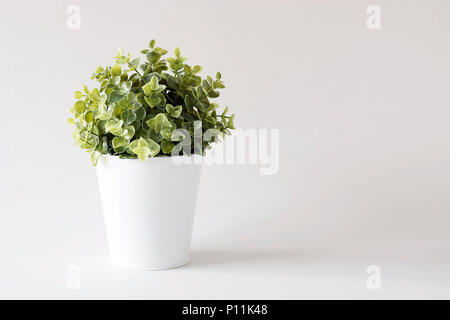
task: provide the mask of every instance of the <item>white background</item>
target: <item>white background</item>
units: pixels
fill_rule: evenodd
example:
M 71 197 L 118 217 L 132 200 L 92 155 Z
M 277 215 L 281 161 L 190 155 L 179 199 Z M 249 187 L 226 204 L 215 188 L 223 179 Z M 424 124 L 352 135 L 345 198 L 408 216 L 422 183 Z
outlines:
M 0 4 L 1 113 L 2 124 L 0 206 L 0 298 L 150 298 L 223 299 L 370 298 L 450 298 L 450 87 L 450 4 L 447 0 L 345 1 L 55 1 L 5 1 Z M 206 166 L 203 171 L 193 237 L 191 262 L 183 268 L 154 272 L 130 271 L 113 268 L 109 263 L 105 231 L 94 169 L 85 153 L 73 145 L 68 110 L 74 103 L 73 92 L 82 88 L 97 65 L 111 64 L 118 45 L 135 55 L 154 38 L 159 45 L 171 51 L 178 45 L 190 63 L 203 65 L 203 75 L 221 71 L 227 87 L 218 101 L 236 114 L 236 125 L 241 128 L 280 129 L 280 172 L 274 176 L 261 176 L 257 165 Z M 381 30 L 366 29 L 366 8 L 373 3 L 381 8 Z M 81 30 L 68 30 L 66 9 L 73 3 L 81 7 Z M 381 290 L 367 290 L 367 266 L 378 265 L 381 269 Z M 74 264 L 81 272 L 81 289 L 68 291 L 66 269 Z

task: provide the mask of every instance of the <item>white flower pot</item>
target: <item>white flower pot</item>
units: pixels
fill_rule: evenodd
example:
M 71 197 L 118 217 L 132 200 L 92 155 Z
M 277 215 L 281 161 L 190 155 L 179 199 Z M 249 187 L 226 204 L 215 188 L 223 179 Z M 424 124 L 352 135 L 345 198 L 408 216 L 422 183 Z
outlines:
M 96 168 L 104 215 L 112 265 L 135 269 L 153 270 L 174 268 L 188 263 L 193 222 L 201 169 L 201 164 L 175 164 L 171 157 L 160 157 L 150 158 L 143 162 L 137 159 L 121 159 L 115 156 L 101 156 Z

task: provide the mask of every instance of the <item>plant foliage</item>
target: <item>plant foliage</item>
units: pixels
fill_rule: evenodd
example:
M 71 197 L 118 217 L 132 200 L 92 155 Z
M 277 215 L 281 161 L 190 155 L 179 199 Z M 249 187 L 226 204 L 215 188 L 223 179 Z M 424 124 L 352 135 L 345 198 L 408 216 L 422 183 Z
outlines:
M 155 46 L 155 40 L 151 40 L 148 48 L 141 51 L 146 61 L 140 64 L 140 58 L 133 59 L 129 54 L 125 56 L 119 47 L 113 66 L 97 67 L 91 78 L 99 82 L 99 87 L 90 91 L 85 85 L 83 91 L 76 91 L 74 96 L 77 100 L 70 110 L 74 116 L 67 121 L 75 126 L 74 134 L 75 144 L 89 152 L 94 166 L 102 154 L 116 155 L 125 158 L 138 158 L 144 161 L 147 157 L 180 155 L 187 149 L 192 153 L 202 154 L 211 147 L 212 143 L 234 130 L 234 115 L 227 116 L 228 106 L 219 114 L 219 105 L 209 100 L 219 97 L 219 90 L 225 88 L 219 72 L 214 77 L 208 76 L 204 79 L 199 75 L 202 69 L 199 65 L 190 66 L 184 62 L 188 59 L 182 55 L 178 47 L 174 51 L 174 56 L 164 60 L 167 50 Z M 208 129 L 218 133 L 207 139 L 203 139 Z

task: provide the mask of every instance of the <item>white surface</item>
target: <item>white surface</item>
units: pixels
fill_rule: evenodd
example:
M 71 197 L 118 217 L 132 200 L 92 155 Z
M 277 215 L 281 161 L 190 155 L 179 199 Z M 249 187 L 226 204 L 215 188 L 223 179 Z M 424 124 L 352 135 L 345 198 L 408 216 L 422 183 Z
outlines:
M 3 138 L 0 150 L 0 297 L 75 298 L 450 298 L 450 98 L 448 87 L 450 80 L 450 4 L 449 0 L 307 1 L 149 1 L 77 1 L 81 9 L 81 30 L 66 29 L 67 9 L 74 1 L 8 1 L 0 3 L 0 33 L 2 41 L 1 113 Z M 258 165 L 204 166 L 200 184 L 198 208 L 194 224 L 192 262 L 182 268 L 161 272 L 124 271 L 109 266 L 106 237 L 95 173 L 86 154 L 72 144 L 71 130 L 65 122 L 75 89 L 81 89 L 97 65 L 110 63 L 118 45 L 136 55 L 153 38 L 170 51 L 178 45 L 190 63 L 204 66 L 203 76 L 220 70 L 227 87 L 218 102 L 236 113 L 236 126 L 243 128 L 280 128 L 280 172 L 274 176 L 260 176 Z M 381 31 L 366 29 L 366 8 L 375 3 L 382 9 Z M 382 291 L 370 291 L 366 287 L 368 265 L 378 265 L 381 269 Z M 82 274 L 80 290 L 67 290 L 67 267 L 77 265 Z
M 118 157 L 102 156 L 99 160 L 96 170 L 100 191 L 111 260 L 112 264 L 120 267 L 145 270 L 168 269 L 183 265 L 188 262 L 189 256 L 193 223 L 201 170 L 201 164 L 188 164 L 174 162 L 171 157 L 161 157 L 151 158 L 143 162 L 138 159 L 122 159 Z M 181 162 L 184 157 L 177 157 Z
M 222 221 L 228 226 L 202 230 L 211 214 L 203 209 L 197 220 L 190 263 L 180 268 L 163 271 L 133 271 L 112 267 L 109 260 L 102 216 L 99 205 L 94 205 L 90 216 L 73 214 L 69 219 L 65 215 L 76 210 L 49 214 L 44 218 L 38 215 L 31 216 L 27 223 L 17 217 L 9 222 L 9 231 L 2 228 L 1 239 L 2 245 L 1 286 L 0 297 L 5 298 L 115 298 L 160 299 L 236 299 L 357 298 L 450 298 L 449 259 L 446 239 L 437 237 L 413 237 L 394 237 L 390 241 L 375 235 L 356 235 L 349 233 L 340 239 L 320 231 L 310 232 L 307 223 L 294 225 L 269 221 L 242 219 L 239 228 L 227 224 L 234 220 L 224 214 Z M 373 291 L 366 289 L 367 267 L 374 264 L 380 266 L 382 289 Z M 81 272 L 80 290 L 70 290 L 66 283 L 73 275 L 65 273 L 70 266 L 77 266 Z M 47 227 L 49 217 L 53 227 Z M 200 192 L 206 192 L 204 183 Z

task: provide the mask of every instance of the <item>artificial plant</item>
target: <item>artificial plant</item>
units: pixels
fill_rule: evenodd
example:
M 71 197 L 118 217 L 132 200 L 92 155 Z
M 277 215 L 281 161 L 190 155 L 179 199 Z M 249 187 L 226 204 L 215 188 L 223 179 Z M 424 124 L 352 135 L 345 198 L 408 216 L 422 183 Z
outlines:
M 174 56 L 164 60 L 167 50 L 155 46 L 155 40 L 151 40 L 148 48 L 141 51 L 146 61 L 140 64 L 140 58 L 131 59 L 130 54 L 124 56 L 122 48 L 118 49 L 114 65 L 97 68 L 91 78 L 99 82 L 99 87 L 91 90 L 84 86 L 84 90 L 75 92 L 76 102 L 70 110 L 74 116 L 67 121 L 75 126 L 74 134 L 75 144 L 89 152 L 94 166 L 102 154 L 116 155 L 125 158 L 138 158 L 145 161 L 148 157 L 182 155 L 187 149 L 189 154 L 204 154 L 211 144 L 234 129 L 234 115 L 227 116 L 228 106 L 219 114 L 219 105 L 209 100 L 219 96 L 219 89 L 226 88 L 218 71 L 214 79 L 209 75 L 203 80 L 199 74 L 202 69 L 199 65 L 190 66 L 184 62 L 188 59 L 181 55 L 179 48 L 174 49 Z M 202 139 L 208 130 L 219 133 L 205 139 Z

